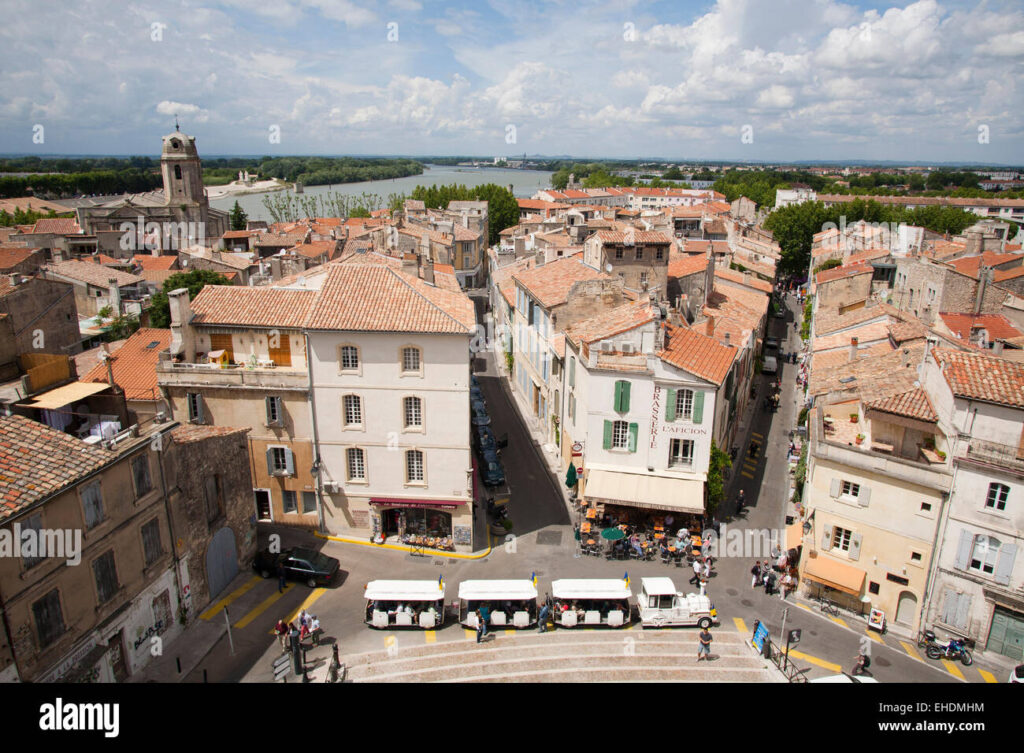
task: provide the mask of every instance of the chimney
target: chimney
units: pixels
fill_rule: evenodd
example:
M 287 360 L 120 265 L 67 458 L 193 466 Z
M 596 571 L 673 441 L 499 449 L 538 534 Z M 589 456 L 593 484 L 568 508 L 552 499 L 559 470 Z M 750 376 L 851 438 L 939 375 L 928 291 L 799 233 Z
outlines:
M 422 279 L 429 284 L 434 285 L 434 265 L 433 260 L 427 259 L 423 261 L 422 270 Z
M 749 271 L 744 271 L 743 274 L 743 283 L 745 286 L 749 286 L 750 282 L 750 277 L 751 275 Z
M 724 334 L 724 343 L 727 347 L 731 345 L 730 342 L 730 335 L 727 331 Z
M 402 255 L 401 270 L 402 272 L 414 277 L 418 277 L 419 265 L 419 255 L 415 253 L 407 253 Z
M 707 254 L 707 259 L 704 294 L 704 303 L 705 305 L 713 292 L 714 284 L 714 258 L 712 246 L 709 243 Z
M 853 362 L 857 360 L 857 354 L 859 342 L 859 338 L 853 336 L 850 341 L 849 352 L 849 362 Z
M 61 263 L 63 260 L 63 256 L 62 251 L 56 249 L 52 250 L 52 261 L 55 263 Z
M 1001 356 L 1003 353 L 1005 342 L 1003 339 L 996 339 L 992 344 L 992 351 L 993 355 Z
M 932 336 L 926 337 L 926 344 L 925 349 L 923 355 L 923 361 L 927 361 L 928 358 L 933 349 L 938 346 L 938 338 Z
M 172 337 L 169 349 L 171 356 L 181 356 L 185 362 L 195 363 L 195 334 L 191 325 L 192 315 L 189 294 L 187 288 L 179 288 L 168 293 Z
M 270 258 L 271 275 L 271 279 L 276 282 L 282 278 L 282 260 L 280 256 L 275 255 Z
M 21 281 L 21 275 L 18 273 L 11 273 L 8 275 L 10 282 L 11 286 L 14 287 L 19 285 Z
M 988 267 L 982 262 L 979 269 L 979 276 L 975 306 L 973 314 L 977 315 L 980 314 L 983 307 L 984 296 L 987 286 L 993 280 L 993 272 L 992 268 Z
M 108 383 L 113 387 L 116 387 L 112 370 L 112 359 L 108 349 L 108 345 L 105 341 L 101 346 L 101 359 L 105 364 L 107 372 Z
M 109 299 L 108 302 L 112 309 L 115 316 L 121 315 L 121 301 L 119 288 L 116 279 L 110 278 L 108 282 Z
M 714 316 L 708 316 L 705 323 L 705 334 L 710 337 L 714 335 L 715 321 Z

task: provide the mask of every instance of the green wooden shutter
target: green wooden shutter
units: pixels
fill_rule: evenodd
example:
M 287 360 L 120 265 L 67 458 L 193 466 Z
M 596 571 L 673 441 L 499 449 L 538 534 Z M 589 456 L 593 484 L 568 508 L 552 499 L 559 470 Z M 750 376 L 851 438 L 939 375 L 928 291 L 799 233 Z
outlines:
M 672 389 L 666 389 L 666 406 L 665 419 L 668 423 L 676 420 L 676 390 Z
M 630 399 L 630 382 L 623 380 L 616 382 L 616 402 L 615 409 L 617 412 L 626 413 L 629 411 Z
M 637 449 L 638 429 L 638 423 L 630 423 L 629 425 L 628 452 L 635 453 Z
M 693 402 L 692 419 L 693 423 L 698 424 L 702 423 L 704 400 L 705 395 L 703 391 L 694 391 Z
M 603 444 L 603 449 L 611 449 L 612 443 L 612 435 L 613 427 L 611 421 L 604 421 Z

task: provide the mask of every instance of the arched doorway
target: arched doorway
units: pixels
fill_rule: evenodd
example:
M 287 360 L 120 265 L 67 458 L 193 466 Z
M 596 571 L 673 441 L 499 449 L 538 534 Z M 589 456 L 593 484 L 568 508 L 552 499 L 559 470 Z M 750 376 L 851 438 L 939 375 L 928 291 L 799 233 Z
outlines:
M 911 625 L 915 619 L 917 608 L 917 598 L 915 594 L 909 591 L 902 591 L 899 596 L 895 622 L 904 625 Z
M 221 592 L 232 580 L 238 574 L 238 561 L 236 545 L 234 534 L 230 528 L 225 526 L 216 532 L 212 539 L 206 555 L 206 566 L 209 595 L 211 599 Z

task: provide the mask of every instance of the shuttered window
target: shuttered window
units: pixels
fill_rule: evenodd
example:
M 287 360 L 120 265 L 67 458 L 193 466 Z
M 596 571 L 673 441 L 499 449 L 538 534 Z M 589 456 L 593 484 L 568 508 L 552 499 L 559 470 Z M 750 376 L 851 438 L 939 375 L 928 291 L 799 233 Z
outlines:
M 102 522 L 104 518 L 101 489 L 99 480 L 94 482 L 81 488 L 81 495 L 83 506 L 85 525 L 86 529 L 90 529 Z
M 628 413 L 630 404 L 630 382 L 624 380 L 620 380 L 615 383 L 614 404 L 614 411 L 621 413 Z
M 98 600 L 100 604 L 107 602 L 115 595 L 119 588 L 113 550 L 110 550 L 102 555 L 93 562 L 94 575 L 96 583 Z
M 40 648 L 45 648 L 58 639 L 65 631 L 58 590 L 54 589 L 32 604 L 32 608 L 35 621 L 38 640 Z
M 210 339 L 211 343 L 210 350 L 213 351 L 223 350 L 226 354 L 229 361 L 234 361 L 232 336 L 228 334 L 211 334 Z
M 290 338 L 286 335 L 273 335 L 270 339 L 269 355 L 270 359 L 278 366 L 291 366 Z
M 141 526 L 141 535 L 143 544 L 145 565 L 148 567 L 158 560 L 163 553 L 160 535 L 160 527 L 158 517 Z

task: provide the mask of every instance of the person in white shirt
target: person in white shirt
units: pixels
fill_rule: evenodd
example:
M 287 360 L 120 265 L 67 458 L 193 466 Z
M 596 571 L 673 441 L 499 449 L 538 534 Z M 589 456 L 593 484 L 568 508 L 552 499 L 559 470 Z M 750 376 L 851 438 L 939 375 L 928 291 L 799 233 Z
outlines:
M 321 633 L 321 626 L 318 617 L 312 616 L 310 620 L 310 631 L 313 644 L 318 647 Z
M 693 567 L 693 575 L 689 581 L 690 584 L 695 584 L 699 582 L 701 576 L 702 570 L 701 560 L 698 558 L 694 560 L 692 567 Z

